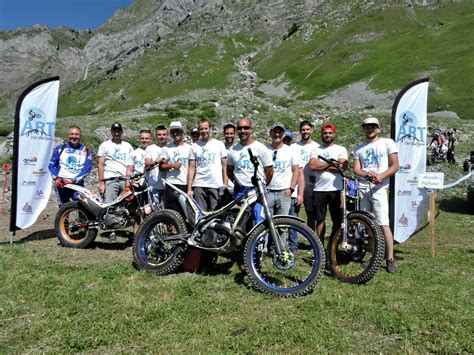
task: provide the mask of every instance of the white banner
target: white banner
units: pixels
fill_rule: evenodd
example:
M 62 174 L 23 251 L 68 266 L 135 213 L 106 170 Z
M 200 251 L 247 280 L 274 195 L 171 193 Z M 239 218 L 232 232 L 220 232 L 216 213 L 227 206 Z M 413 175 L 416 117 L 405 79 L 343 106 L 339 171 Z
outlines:
M 59 87 L 59 77 L 44 80 L 34 84 L 23 93 L 18 102 L 17 107 L 15 127 L 15 154 L 16 178 L 13 184 L 13 200 L 16 196 L 16 204 L 12 201 L 12 215 L 10 230 L 27 228 L 36 222 L 37 218 L 46 206 L 50 195 L 52 186 L 51 179 L 48 169 L 48 165 L 53 149 Z
M 398 242 L 403 242 L 409 238 L 417 228 L 423 217 L 426 200 L 425 190 L 418 188 L 418 175 L 426 171 L 427 112 L 428 78 L 417 81 L 409 85 L 400 93 L 395 102 L 392 114 L 392 137 L 398 145 L 400 169 L 395 175 L 391 190 L 393 203 L 392 216 L 394 239 Z

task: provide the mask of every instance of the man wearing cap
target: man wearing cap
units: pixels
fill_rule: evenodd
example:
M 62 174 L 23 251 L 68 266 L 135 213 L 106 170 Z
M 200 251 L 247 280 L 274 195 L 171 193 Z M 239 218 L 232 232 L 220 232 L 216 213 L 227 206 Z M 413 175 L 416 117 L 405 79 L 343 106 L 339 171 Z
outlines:
M 162 179 L 166 177 L 166 172 L 161 170 L 161 164 L 165 162 L 166 158 L 166 155 L 164 151 L 164 147 L 168 142 L 168 131 L 165 125 L 159 124 L 155 130 L 156 132 L 157 144 L 152 144 L 148 146 L 146 150 L 149 155 L 145 160 L 145 164 L 147 168 L 151 167 L 155 162 L 160 164 L 158 166 L 148 172 L 148 180 L 152 189 L 152 194 L 156 204 L 159 205 L 162 203 L 162 197 L 164 193 L 164 186 Z
M 315 183 L 313 193 L 314 208 L 316 223 L 316 231 L 322 242 L 324 242 L 324 237 L 326 228 L 325 221 L 328 205 L 333 227 L 333 232 L 339 228 L 341 220 L 341 214 L 340 203 L 341 199 L 340 194 L 343 188 L 343 181 L 338 169 L 347 169 L 348 163 L 348 156 L 346 148 L 334 143 L 336 132 L 335 124 L 329 123 L 321 125 L 321 133 L 322 145 L 314 150 L 311 155 L 309 165 L 311 170 L 315 171 Z M 338 168 L 333 165 L 326 162 L 318 158 L 319 155 L 329 160 L 337 160 Z
M 389 215 L 388 194 L 389 178 L 398 171 L 399 167 L 398 152 L 398 148 L 396 144 L 392 139 L 379 137 L 380 129 L 380 125 L 378 119 L 374 117 L 369 117 L 364 120 L 362 124 L 363 131 L 366 138 L 365 142 L 356 147 L 354 154 L 354 163 L 353 170 L 356 175 L 364 177 L 371 177 L 371 182 L 361 182 L 359 186 L 361 194 L 361 208 L 375 214 L 377 222 L 382 228 L 384 233 L 386 246 L 387 271 L 391 273 L 398 271 L 394 258 L 393 245 L 393 235 L 389 225 Z M 373 185 L 371 190 L 369 184 Z
M 114 178 L 121 177 L 129 178 L 132 174 L 134 169 L 132 157 L 133 148 L 129 143 L 122 140 L 123 130 L 120 123 L 114 123 L 111 127 L 111 132 L 112 138 L 102 143 L 99 148 L 97 155 L 99 159 L 98 164 L 99 192 L 104 195 L 104 202 L 110 203 L 125 189 L 126 181 L 109 180 Z
M 229 152 L 227 167 L 227 174 L 234 184 L 234 197 L 238 197 L 254 186 L 251 180 L 254 172 L 254 168 L 247 149 L 251 149 L 252 153 L 259 161 L 258 174 L 267 185 L 271 182 L 273 175 L 273 164 L 272 155 L 265 145 L 257 141 L 252 136 L 253 132 L 252 121 L 248 118 L 240 118 L 237 124 L 237 130 L 240 142 L 233 146 Z M 263 206 L 257 203 L 253 211 L 254 217 L 254 221 L 257 223 L 264 219 L 263 210 Z
M 298 181 L 299 171 L 298 159 L 293 149 L 283 143 L 285 128 L 281 123 L 276 123 L 271 126 L 270 133 L 272 141 L 268 148 L 272 155 L 274 173 L 271 181 L 267 187 L 269 192 L 268 197 L 268 205 L 273 214 L 278 215 L 288 215 L 290 210 L 291 196 L 294 191 Z
M 289 146 L 291 146 L 291 145 L 293 141 L 293 133 L 291 129 L 287 127 L 285 129 L 285 134 L 283 139 L 283 143 Z
M 182 191 L 187 192 L 187 178 L 190 150 L 191 152 L 191 146 L 183 141 L 184 131 L 181 122 L 176 121 L 170 123 L 170 134 L 173 142 L 169 143 L 164 147 L 164 151 L 166 158 L 166 162 L 163 163 L 160 168 L 162 171 L 166 171 L 166 179 Z M 172 209 L 181 213 L 181 209 L 173 189 L 169 186 L 165 186 L 164 197 L 164 207 L 168 209 Z
M 187 192 L 190 196 L 194 195 L 194 197 L 200 206 L 206 211 L 212 211 L 217 207 L 219 199 L 219 189 L 223 186 L 227 186 L 226 166 L 227 164 L 227 150 L 222 142 L 211 137 L 212 126 L 209 120 L 205 119 L 201 119 L 198 123 L 200 135 L 200 139 L 191 146 L 187 179 Z
M 81 135 L 81 129 L 76 126 L 71 126 L 68 131 L 68 141 L 57 146 L 53 151 L 48 168 L 56 185 L 57 194 L 60 206 L 64 203 L 68 202 L 72 199 L 76 199 L 76 195 L 75 191 L 64 187 L 65 181 L 84 186 L 84 178 L 90 173 L 92 165 L 92 158 L 90 150 L 80 143 Z
M 301 136 L 301 140 L 293 144 L 295 150 L 297 151 L 303 171 L 303 174 L 299 174 L 297 204 L 299 205 L 303 202 L 306 212 L 308 226 L 314 230 L 316 226 L 314 213 L 313 192 L 315 180 L 314 172 L 309 167 L 309 162 L 311 154 L 319 145 L 319 144 L 313 141 L 311 137 L 314 130 L 313 124 L 309 121 L 301 121 L 299 131 Z

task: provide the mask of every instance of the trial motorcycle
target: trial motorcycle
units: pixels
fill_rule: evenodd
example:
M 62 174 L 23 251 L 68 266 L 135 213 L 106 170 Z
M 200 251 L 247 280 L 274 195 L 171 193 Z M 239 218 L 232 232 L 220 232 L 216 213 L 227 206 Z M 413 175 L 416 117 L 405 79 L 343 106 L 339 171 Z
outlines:
M 255 169 L 252 179 L 253 187 L 220 209 L 210 212 L 203 211 L 195 200 L 169 182 L 164 179 L 165 184 L 173 189 L 181 207 L 181 213 L 165 209 L 155 212 L 146 218 L 134 238 L 133 252 L 134 262 L 137 268 L 160 275 L 170 274 L 181 266 L 189 246 L 227 256 L 237 253 L 243 254 L 244 267 L 253 286 L 259 291 L 278 297 L 295 297 L 307 294 L 315 287 L 322 274 L 325 258 L 323 247 L 320 240 L 310 228 L 300 218 L 289 216 L 272 216 L 267 201 L 267 193 L 261 179 L 257 174 L 259 162 L 249 148 L 249 154 Z M 254 226 L 251 219 L 254 207 L 258 203 L 264 206 L 265 219 Z
M 138 173 L 130 176 L 130 183 L 122 193 L 113 201 L 109 203 L 104 203 L 101 197 L 94 192 L 82 186 L 74 184 L 65 184 L 64 187 L 75 191 L 77 195 L 77 200 L 63 204 L 57 213 L 55 220 L 55 231 L 60 243 L 64 246 L 74 248 L 85 248 L 91 244 L 95 239 L 99 230 L 110 231 L 116 231 L 130 226 L 134 223 L 145 219 L 146 216 L 158 209 L 153 201 L 151 193 L 151 189 L 148 184 L 145 173 Z M 104 179 L 104 181 L 125 181 L 124 177 Z M 155 165 L 146 170 L 154 169 Z

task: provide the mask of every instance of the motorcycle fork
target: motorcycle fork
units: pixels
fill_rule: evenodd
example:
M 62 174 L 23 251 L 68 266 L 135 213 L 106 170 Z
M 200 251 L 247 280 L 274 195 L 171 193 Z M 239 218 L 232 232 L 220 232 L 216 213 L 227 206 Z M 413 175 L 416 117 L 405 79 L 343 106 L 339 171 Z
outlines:
M 285 251 L 285 247 L 277 233 L 273 220 L 272 214 L 271 213 L 263 186 L 262 182 L 259 179 L 257 185 L 261 198 L 261 202 L 263 206 L 266 219 L 269 226 L 270 234 L 274 243 L 277 255 L 281 255 Z

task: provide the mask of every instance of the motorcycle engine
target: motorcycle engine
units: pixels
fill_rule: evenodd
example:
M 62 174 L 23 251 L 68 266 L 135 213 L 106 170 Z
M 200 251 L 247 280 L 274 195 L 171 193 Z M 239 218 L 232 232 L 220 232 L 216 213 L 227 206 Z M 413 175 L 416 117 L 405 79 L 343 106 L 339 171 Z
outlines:
M 220 247 L 224 245 L 230 237 L 230 230 L 227 226 L 222 225 L 220 221 L 217 221 L 207 228 L 201 233 L 201 242 L 204 247 L 213 248 Z
M 131 220 L 130 212 L 124 207 L 119 206 L 117 207 L 112 207 L 107 210 L 107 212 L 103 218 L 104 229 L 116 229 L 123 228 L 127 226 Z

